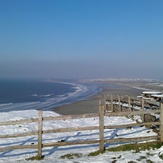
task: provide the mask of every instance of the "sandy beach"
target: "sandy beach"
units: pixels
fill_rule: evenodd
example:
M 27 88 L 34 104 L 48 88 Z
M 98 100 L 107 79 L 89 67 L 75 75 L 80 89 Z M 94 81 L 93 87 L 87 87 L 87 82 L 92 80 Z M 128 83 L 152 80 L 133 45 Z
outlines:
M 137 86 L 136 84 L 131 87 L 131 86 L 127 84 L 119 84 L 115 87 L 111 87 L 109 82 L 107 86 L 107 84 L 100 86 L 103 90 L 103 91 L 93 96 L 81 101 L 75 102 L 71 104 L 68 104 L 54 108 L 53 111 L 54 111 L 62 115 L 80 114 L 90 113 L 94 113 L 98 112 L 99 100 L 99 96 L 102 95 L 122 95 L 120 96 L 130 95 L 131 97 L 135 97 L 141 95 L 141 94 L 143 90 L 134 88 L 132 88 L 133 86 Z M 144 86 L 145 88 L 145 85 Z

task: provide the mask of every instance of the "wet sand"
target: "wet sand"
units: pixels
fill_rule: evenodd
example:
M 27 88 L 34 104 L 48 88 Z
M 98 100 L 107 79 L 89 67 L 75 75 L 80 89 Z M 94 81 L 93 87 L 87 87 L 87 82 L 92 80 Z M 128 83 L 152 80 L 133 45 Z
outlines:
M 117 87 L 112 87 L 109 85 L 105 84 L 105 86 L 101 86 L 101 87 L 103 90 L 103 91 L 87 99 L 81 101 L 75 102 L 71 104 L 68 104 L 54 108 L 53 111 L 54 111 L 62 115 L 82 114 L 91 113 L 96 113 L 98 112 L 99 102 L 99 96 L 102 95 L 120 95 L 122 96 L 129 95 L 133 97 L 135 97 L 141 95 L 142 91 L 125 85 L 117 85 Z

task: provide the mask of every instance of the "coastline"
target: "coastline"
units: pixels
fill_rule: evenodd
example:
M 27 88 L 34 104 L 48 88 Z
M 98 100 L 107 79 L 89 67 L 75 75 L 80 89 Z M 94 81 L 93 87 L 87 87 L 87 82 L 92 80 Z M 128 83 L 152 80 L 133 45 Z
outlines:
M 119 84 L 117 83 L 116 87 L 114 87 L 110 85 L 112 83 L 105 83 L 105 85 L 100 84 L 102 85 L 99 86 L 102 88 L 102 92 L 100 92 L 86 99 L 80 101 L 74 102 L 70 104 L 67 104 L 53 108 L 52 111 L 53 111 L 59 114 L 64 115 L 81 114 L 93 113 L 97 113 L 98 112 L 99 102 L 99 96 L 102 95 L 120 95 L 122 96 L 129 95 L 133 97 L 135 97 L 139 95 L 141 95 L 142 91 L 141 89 L 137 89 L 132 87 L 129 85 Z

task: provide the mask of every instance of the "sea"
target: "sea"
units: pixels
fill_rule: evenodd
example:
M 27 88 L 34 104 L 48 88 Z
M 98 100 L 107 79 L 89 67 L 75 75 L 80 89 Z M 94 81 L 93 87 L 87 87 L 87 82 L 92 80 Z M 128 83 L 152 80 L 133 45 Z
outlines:
M 36 110 L 40 109 L 45 110 L 51 110 L 58 106 L 60 106 L 82 100 L 94 95 L 102 90 L 97 85 L 83 84 L 79 82 L 67 80 L 58 81 L 54 80 L 14 80 L 2 79 L 4 80 L 0 80 L 0 112 L 12 111 L 23 110 L 29 110 L 33 109 Z

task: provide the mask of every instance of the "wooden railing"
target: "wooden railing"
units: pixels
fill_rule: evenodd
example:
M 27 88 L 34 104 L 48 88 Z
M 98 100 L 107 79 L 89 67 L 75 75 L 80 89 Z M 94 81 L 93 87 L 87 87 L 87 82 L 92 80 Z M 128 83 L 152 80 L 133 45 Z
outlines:
M 131 111 L 130 107 L 129 105 L 129 110 L 124 112 L 109 112 L 106 110 L 106 106 L 101 102 L 100 101 L 99 109 L 99 113 L 86 114 L 74 115 L 59 116 L 51 117 L 42 117 L 42 110 L 38 110 L 38 118 L 27 119 L 21 120 L 4 122 L 0 122 L 0 126 L 14 125 L 26 123 L 34 123 L 32 122 L 38 123 L 38 131 L 28 132 L 29 133 L 14 134 L 0 135 L 0 138 L 9 138 L 22 137 L 36 135 L 38 136 L 38 142 L 36 145 L 32 144 L 31 145 L 13 146 L 6 147 L 0 148 L 0 152 L 3 152 L 8 150 L 21 149 L 29 148 L 38 149 L 38 157 L 41 158 L 42 156 L 42 148 L 56 146 L 76 145 L 79 144 L 90 144 L 99 143 L 99 149 L 103 151 L 105 143 L 120 142 L 133 142 L 138 141 L 158 139 L 162 142 L 163 142 L 163 103 L 160 104 L 160 109 L 158 110 L 149 110 Z M 105 129 L 109 129 L 126 128 L 136 126 L 143 126 L 145 125 L 159 125 L 160 127 L 160 131 L 159 135 L 154 136 L 142 137 L 128 138 L 106 139 L 104 137 L 104 131 Z M 99 130 L 99 139 L 93 140 L 71 141 L 73 142 L 67 141 L 69 142 L 63 141 L 65 142 L 56 142 L 42 143 L 42 135 L 45 134 L 53 133 L 66 132 L 78 131 L 82 131 L 84 130 Z M 83 118 L 90 118 L 93 117 L 99 117 L 99 125 L 97 126 L 74 127 L 66 128 L 60 128 L 48 130 L 43 130 L 43 122 L 47 121 L 58 120 L 67 120 Z M 137 123 L 117 125 L 108 125 L 108 126 L 104 124 L 104 117 L 107 116 L 125 116 L 138 115 L 153 114 L 157 114 L 155 113 L 160 114 L 160 121 L 156 122 L 147 122 Z M 110 103 L 110 106 L 114 105 L 114 103 Z

